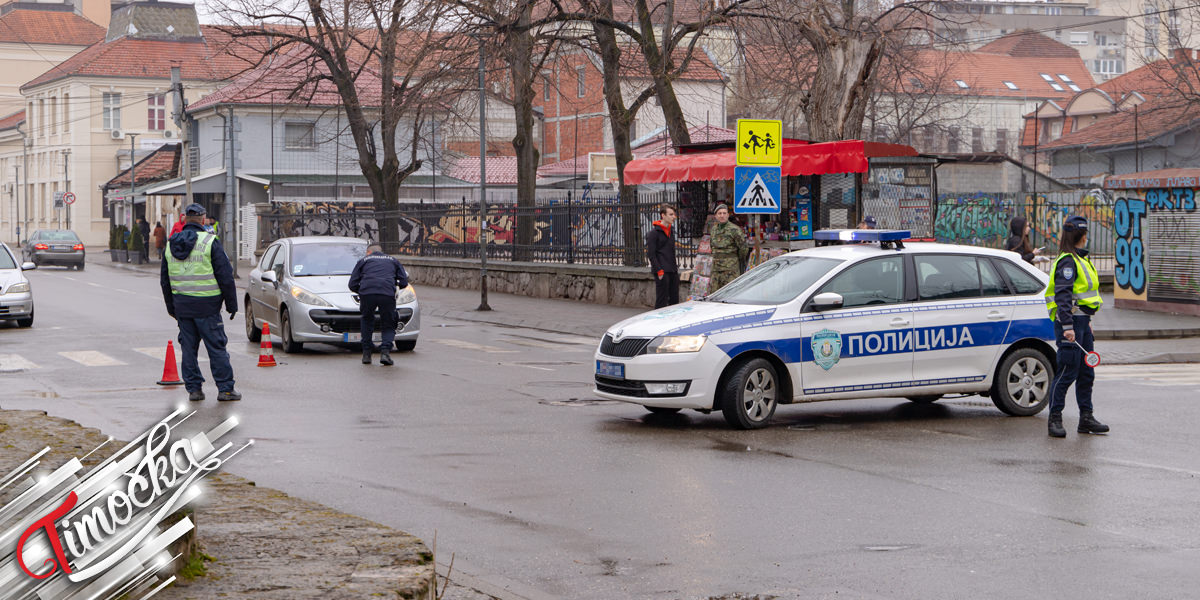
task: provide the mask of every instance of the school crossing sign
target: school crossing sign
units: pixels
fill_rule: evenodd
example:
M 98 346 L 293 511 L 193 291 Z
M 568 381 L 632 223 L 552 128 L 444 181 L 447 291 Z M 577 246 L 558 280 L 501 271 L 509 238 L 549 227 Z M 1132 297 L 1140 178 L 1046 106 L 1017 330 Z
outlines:
M 781 188 L 781 167 L 748 167 L 736 166 L 735 175 L 734 214 L 777 214 L 781 212 L 780 206 Z
M 781 210 L 782 121 L 778 120 L 750 119 L 739 119 L 737 123 L 734 208 L 734 214 L 779 214 Z

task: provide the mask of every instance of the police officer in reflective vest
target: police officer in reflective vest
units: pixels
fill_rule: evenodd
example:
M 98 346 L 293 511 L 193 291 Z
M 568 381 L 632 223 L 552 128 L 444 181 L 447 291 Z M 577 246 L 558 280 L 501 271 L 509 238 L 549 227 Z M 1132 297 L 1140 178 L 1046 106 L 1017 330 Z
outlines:
M 409 285 L 406 271 L 397 259 L 384 253 L 378 244 L 369 244 L 366 257 L 359 260 L 353 269 L 348 285 L 349 289 L 359 295 L 361 313 L 360 330 L 362 341 L 362 364 L 370 364 L 373 350 L 373 338 L 376 308 L 379 312 L 381 323 L 380 364 L 388 366 L 393 364 L 390 354 L 397 326 L 396 303 L 397 288 L 403 289 Z
M 204 379 L 198 363 L 199 344 L 202 339 L 208 351 L 211 373 L 219 390 L 217 401 L 237 401 L 242 397 L 234 388 L 233 372 L 226 347 L 227 339 L 220 316 L 222 302 L 233 320 L 237 311 L 236 289 L 231 264 L 216 236 L 204 230 L 203 221 L 206 210 L 199 204 L 191 204 L 184 210 L 184 228 L 168 239 L 160 274 L 160 280 L 167 311 L 177 321 L 182 359 L 182 377 L 191 401 L 205 400 L 202 386 Z
M 1087 257 L 1088 222 L 1082 216 L 1072 216 L 1065 221 L 1060 238 L 1060 254 L 1054 263 L 1045 297 L 1050 316 L 1054 323 L 1057 343 L 1057 372 L 1051 392 L 1048 432 L 1051 437 L 1061 438 L 1067 436 L 1062 421 L 1067 390 L 1073 383 L 1080 414 L 1078 433 L 1100 434 L 1109 432 L 1110 428 L 1093 417 L 1092 392 L 1095 375 L 1094 369 L 1085 363 L 1085 351 L 1094 351 L 1094 341 L 1090 319 L 1101 307 L 1102 301 L 1099 290 L 1099 278 L 1095 268 Z

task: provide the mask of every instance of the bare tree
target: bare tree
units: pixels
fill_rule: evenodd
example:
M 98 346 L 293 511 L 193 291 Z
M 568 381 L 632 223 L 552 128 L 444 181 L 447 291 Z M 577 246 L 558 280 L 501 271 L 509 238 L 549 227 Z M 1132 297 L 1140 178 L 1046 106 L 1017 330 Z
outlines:
M 795 2 L 791 0 L 763 0 L 766 6 L 758 11 L 747 9 L 738 12 L 739 34 L 748 58 L 747 69 L 760 69 L 748 77 L 759 84 L 773 77 L 782 78 L 796 109 L 804 116 L 808 137 L 820 141 L 861 138 L 866 114 L 880 77 L 880 70 L 886 56 L 906 46 L 914 35 L 927 36 L 930 15 L 926 10 L 927 2 L 890 3 L 884 0 L 819 0 L 812 2 Z
M 932 132 L 935 140 L 945 138 L 968 123 L 968 117 L 974 104 L 953 81 L 958 63 L 964 59 L 959 52 L 926 49 L 922 46 L 909 46 L 886 55 L 878 68 L 878 81 L 867 108 L 864 134 L 870 139 L 915 146 L 927 152 L 937 151 L 915 136 Z
M 416 0 L 293 0 L 289 5 L 268 0 L 221 0 L 218 12 L 234 23 L 225 27 L 235 40 L 255 49 L 259 59 L 252 68 L 267 68 L 297 74 L 285 84 L 296 99 L 325 85 L 332 87 L 340 98 L 346 123 L 355 145 L 359 166 L 372 192 L 375 207 L 380 213 L 380 241 L 387 247 L 394 247 L 399 241 L 396 214 L 401 183 L 423 165 L 418 150 L 423 121 L 444 108 L 439 99 L 452 87 L 462 86 L 463 60 L 468 54 L 460 36 L 453 35 L 455 25 L 445 3 Z

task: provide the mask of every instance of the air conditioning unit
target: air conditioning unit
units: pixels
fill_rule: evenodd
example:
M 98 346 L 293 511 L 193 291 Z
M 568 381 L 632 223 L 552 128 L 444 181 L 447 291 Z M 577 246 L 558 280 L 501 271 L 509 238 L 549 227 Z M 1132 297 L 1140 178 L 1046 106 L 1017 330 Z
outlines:
M 163 130 L 163 137 L 166 139 L 174 139 L 178 137 L 178 133 L 173 130 Z
M 114 129 L 110 131 L 110 136 L 112 140 L 123 140 L 125 136 L 122 130 Z

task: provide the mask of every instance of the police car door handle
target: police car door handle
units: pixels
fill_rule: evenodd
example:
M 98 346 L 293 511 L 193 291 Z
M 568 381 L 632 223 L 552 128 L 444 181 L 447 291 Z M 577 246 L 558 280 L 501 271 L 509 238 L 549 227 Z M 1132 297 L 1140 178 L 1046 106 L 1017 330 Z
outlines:
M 893 327 L 902 327 L 910 325 L 910 320 L 902 317 L 894 317 L 889 324 Z
M 987 313 L 987 318 L 990 320 L 998 320 L 1003 319 L 1007 316 L 1003 312 L 994 310 Z

